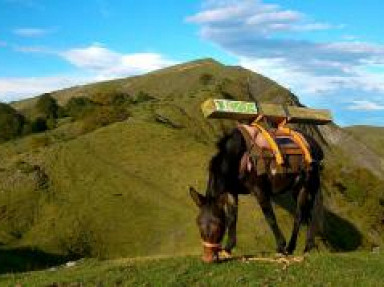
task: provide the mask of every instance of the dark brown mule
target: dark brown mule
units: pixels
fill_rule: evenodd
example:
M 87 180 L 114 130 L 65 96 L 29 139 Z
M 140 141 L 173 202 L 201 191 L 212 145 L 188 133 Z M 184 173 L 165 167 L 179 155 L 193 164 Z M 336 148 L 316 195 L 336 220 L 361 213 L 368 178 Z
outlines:
M 226 231 L 228 234 L 228 239 L 223 250 L 230 253 L 236 244 L 236 228 L 239 194 L 251 194 L 255 196 L 274 235 L 277 246 L 277 252 L 285 254 L 292 254 L 295 248 L 300 225 L 304 222 L 308 222 L 308 229 L 305 248 L 306 253 L 314 246 L 314 216 L 313 212 L 315 203 L 320 201 L 316 200 L 320 187 L 320 164 L 323 157 L 323 152 L 317 143 L 310 136 L 305 136 L 306 141 L 308 142 L 313 161 L 310 165 L 304 164 L 304 160 L 297 160 L 297 156 L 285 159 L 286 172 L 275 173 L 271 167 L 273 160 L 253 158 L 252 169 L 241 172 L 240 166 L 245 153 L 248 152 L 247 144 L 242 133 L 239 129 L 234 129 L 231 133 L 223 137 L 217 144 L 218 152 L 212 157 L 209 167 L 209 178 L 205 195 L 198 193 L 194 188 L 190 186 L 190 195 L 199 208 L 199 213 L 197 221 L 204 247 L 203 261 L 211 262 L 218 259 L 218 252 L 222 249 L 220 245 Z M 290 191 L 296 203 L 293 231 L 288 245 L 277 223 L 271 202 L 271 196 Z M 258 161 L 263 161 L 264 172 L 258 171 Z

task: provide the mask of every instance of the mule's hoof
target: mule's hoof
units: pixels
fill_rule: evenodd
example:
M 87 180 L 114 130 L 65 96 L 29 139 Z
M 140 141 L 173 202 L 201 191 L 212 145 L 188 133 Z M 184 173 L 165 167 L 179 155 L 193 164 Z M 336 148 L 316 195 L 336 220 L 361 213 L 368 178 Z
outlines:
M 277 252 L 274 257 L 277 258 L 284 258 L 288 256 L 289 255 L 285 252 L 283 253 L 281 252 Z
M 287 252 L 286 248 L 278 248 L 276 251 L 276 255 L 280 255 L 280 257 L 289 255 L 288 250 Z

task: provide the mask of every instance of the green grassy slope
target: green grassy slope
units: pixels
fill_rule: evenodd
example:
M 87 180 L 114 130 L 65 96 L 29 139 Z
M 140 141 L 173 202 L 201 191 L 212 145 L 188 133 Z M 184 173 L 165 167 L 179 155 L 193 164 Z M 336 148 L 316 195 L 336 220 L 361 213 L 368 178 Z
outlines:
M 222 120 L 205 120 L 200 113 L 200 102 L 209 97 L 222 97 L 238 99 L 253 99 L 298 105 L 298 99 L 288 91 L 266 78 L 237 67 L 226 67 L 212 60 L 200 60 L 151 73 L 147 75 L 73 88 L 53 93 L 61 104 L 75 96 L 86 96 L 96 100 L 121 92 L 134 96 L 141 91 L 149 94 L 154 100 L 130 105 L 129 110 L 132 115 L 128 120 L 110 125 L 86 134 L 79 132 L 80 122 L 63 119 L 57 129 L 38 135 L 33 135 L 0 145 L 0 244 L 0 253 L 22 257 L 24 248 L 34 247 L 36 252 L 44 252 L 56 261 L 56 255 L 113 257 L 130 256 L 146 256 L 162 254 L 196 254 L 201 248 L 194 220 L 197 211 L 188 194 L 188 185 L 193 185 L 203 192 L 206 179 L 206 167 L 211 156 L 215 151 L 215 142 L 234 122 Z M 332 250 L 351 250 L 379 245 L 383 243 L 383 190 L 381 162 L 376 159 L 375 152 L 336 126 L 328 126 L 318 131 L 312 128 L 306 128 L 319 138 L 321 134 L 330 145 L 324 145 L 326 152 L 323 189 L 326 208 L 324 215 L 324 242 L 319 241 L 320 246 L 326 246 Z M 241 201 L 239 221 L 239 252 L 254 252 L 264 250 L 274 250 L 274 240 L 254 199 L 245 196 Z M 293 223 L 285 198 L 276 203 L 278 220 L 287 238 Z M 35 98 L 12 104 L 27 113 L 33 108 Z M 202 74 L 211 74 L 214 78 L 208 83 L 201 83 Z M 360 157 L 352 156 L 354 146 L 360 146 Z M 30 263 L 30 268 L 49 265 L 44 262 Z M 19 270 L 21 263 L 15 262 L 10 270 Z M 302 247 L 304 229 L 298 246 Z
M 46 286 L 382 286 L 384 271 L 382 267 L 384 260 L 383 254 L 361 253 L 337 254 L 325 254 L 313 254 L 300 263 L 293 263 L 286 268 L 282 264 L 263 262 L 245 262 L 237 260 L 220 264 L 209 265 L 202 263 L 197 257 L 188 257 L 148 259 L 129 259 L 106 261 L 102 262 L 90 259 L 81 261 L 72 267 L 61 266 L 53 269 L 38 272 L 7 275 L 0 276 L 0 282 L 1 286 Z
M 345 129 L 349 132 L 356 138 L 360 141 L 363 142 L 376 153 L 381 156 L 384 161 L 384 127 L 380 127 L 366 126 L 362 125 L 360 126 L 356 126 L 346 127 Z

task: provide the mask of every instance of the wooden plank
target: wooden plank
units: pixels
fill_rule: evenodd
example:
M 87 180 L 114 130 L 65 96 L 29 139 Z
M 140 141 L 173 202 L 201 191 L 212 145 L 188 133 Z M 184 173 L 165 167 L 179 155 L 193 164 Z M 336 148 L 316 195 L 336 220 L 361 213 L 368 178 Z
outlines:
M 264 115 L 268 118 L 273 121 L 280 121 L 285 118 L 289 123 L 295 123 L 320 124 L 324 124 L 328 123 L 332 121 L 332 117 L 329 110 L 321 109 L 313 109 L 301 107 L 291 106 L 285 106 L 276 104 L 264 103 L 258 103 L 260 113 Z
M 296 123 L 303 123 L 320 124 L 324 124 L 328 123 L 332 121 L 332 116 L 330 111 L 325 109 L 312 109 L 300 107 L 291 106 L 287 106 L 288 115 L 289 119 L 289 122 Z
M 222 118 L 240 120 L 255 119 L 257 116 L 262 115 L 272 121 L 279 122 L 285 119 L 290 123 L 300 123 L 315 124 L 319 125 L 328 123 L 332 121 L 332 117 L 329 110 L 319 109 L 314 109 L 292 106 L 284 106 L 279 104 L 263 103 L 259 103 L 240 101 L 235 101 L 223 99 L 207 99 L 201 106 L 203 113 L 206 118 Z
M 259 109 L 260 109 L 260 113 L 269 118 L 283 119 L 286 118 L 286 112 L 283 106 L 283 105 L 274 104 L 268 103 L 258 103 Z

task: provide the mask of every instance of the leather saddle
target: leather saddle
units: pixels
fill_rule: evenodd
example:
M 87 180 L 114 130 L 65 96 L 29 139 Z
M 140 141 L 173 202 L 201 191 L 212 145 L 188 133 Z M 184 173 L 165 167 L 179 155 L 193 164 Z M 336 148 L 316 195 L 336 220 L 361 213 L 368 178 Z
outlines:
M 296 131 L 287 128 L 265 129 L 258 125 L 251 125 L 239 124 L 237 128 L 241 133 L 247 145 L 247 150 L 242 157 L 239 169 L 240 175 L 243 175 L 247 172 L 255 171 L 258 175 L 270 171 L 271 175 L 286 173 L 297 173 L 312 161 L 309 150 L 309 145 L 302 134 Z

